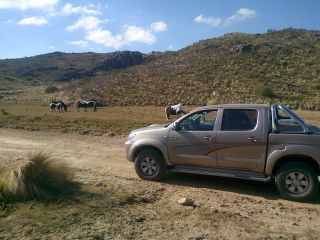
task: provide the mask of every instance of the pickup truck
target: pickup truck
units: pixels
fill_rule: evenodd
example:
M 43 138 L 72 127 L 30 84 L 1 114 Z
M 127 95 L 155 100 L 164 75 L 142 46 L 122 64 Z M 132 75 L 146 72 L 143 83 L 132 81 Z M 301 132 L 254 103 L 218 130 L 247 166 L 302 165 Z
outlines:
M 279 194 L 285 198 L 298 201 L 306 201 L 316 196 L 319 190 L 320 160 L 320 129 L 315 126 L 307 125 L 299 116 L 284 105 L 278 104 L 269 105 L 255 104 L 224 104 L 198 108 L 167 125 L 151 125 L 144 128 L 133 130 L 129 135 L 125 144 L 127 159 L 132 162 L 139 177 L 146 180 L 160 180 L 165 176 L 167 171 L 228 177 L 253 180 L 266 182 L 275 181 Z

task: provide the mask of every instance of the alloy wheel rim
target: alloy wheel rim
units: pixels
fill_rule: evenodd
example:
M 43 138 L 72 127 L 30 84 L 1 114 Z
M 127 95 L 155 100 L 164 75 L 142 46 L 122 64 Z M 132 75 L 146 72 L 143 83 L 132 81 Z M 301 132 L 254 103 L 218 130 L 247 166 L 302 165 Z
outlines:
M 285 185 L 288 191 L 295 194 L 301 194 L 307 191 L 309 187 L 309 180 L 307 176 L 304 173 L 296 171 L 295 172 L 291 172 L 286 175 L 285 180 Z
M 153 175 L 157 172 L 158 168 L 158 164 L 157 163 L 153 158 L 148 156 L 149 157 L 145 157 L 141 162 L 141 168 L 144 174 L 149 175 L 147 176 L 151 176 Z

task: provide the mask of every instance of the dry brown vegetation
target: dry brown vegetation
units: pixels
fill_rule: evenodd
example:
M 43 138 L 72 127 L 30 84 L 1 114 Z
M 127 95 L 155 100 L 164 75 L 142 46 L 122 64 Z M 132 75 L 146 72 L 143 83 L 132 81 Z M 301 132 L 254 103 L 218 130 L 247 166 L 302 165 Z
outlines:
M 69 108 L 69 112 L 53 112 L 46 106 L 7 104 L 0 104 L 0 127 L 5 127 L 30 130 L 50 130 L 62 132 L 77 132 L 81 134 L 94 134 L 98 135 L 109 134 L 126 134 L 133 129 L 149 125 L 155 123 L 167 123 L 173 120 L 175 118 L 171 116 L 171 120 L 167 121 L 164 112 L 164 107 L 154 106 L 146 106 L 142 107 L 138 106 L 128 107 L 99 107 L 97 112 L 92 112 L 92 108 L 87 111 L 89 112 L 76 112 L 74 108 Z M 320 124 L 320 111 L 313 111 L 297 110 L 296 112 L 302 116 L 306 121 L 312 124 Z M 188 106 L 189 111 L 195 108 L 195 106 Z
M 96 113 L 92 109 L 88 109 L 88 112 L 78 112 L 70 107 L 68 112 L 53 112 L 47 107 L 28 105 L 0 104 L 0 108 L 8 114 L 0 114 L 0 126 L 20 129 L 39 130 L 50 130 L 66 132 L 77 132 L 81 133 L 86 131 L 95 134 L 103 134 L 108 133 L 121 134 L 125 134 L 132 130 L 132 129 L 152 124 L 153 123 L 166 123 L 167 121 L 164 114 L 164 107 L 155 107 L 151 106 L 141 107 L 100 107 Z
M 65 163 L 60 159 L 52 158 L 48 153 L 39 152 L 30 154 L 26 160 L 22 162 L 18 168 L 9 172 L 3 173 L 0 182 L 0 202 L 24 201 L 33 199 L 44 200 L 49 200 L 56 197 L 63 192 L 66 187 L 67 183 L 71 181 L 71 173 Z

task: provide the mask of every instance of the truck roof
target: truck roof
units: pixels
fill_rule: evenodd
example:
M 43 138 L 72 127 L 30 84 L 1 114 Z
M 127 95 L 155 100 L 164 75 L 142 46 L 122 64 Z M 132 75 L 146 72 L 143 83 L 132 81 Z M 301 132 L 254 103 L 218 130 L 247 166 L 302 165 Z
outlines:
M 234 108 L 238 109 L 245 108 L 270 108 L 270 105 L 268 104 L 221 104 L 217 105 L 211 105 L 200 107 L 193 110 L 203 110 L 215 108 Z

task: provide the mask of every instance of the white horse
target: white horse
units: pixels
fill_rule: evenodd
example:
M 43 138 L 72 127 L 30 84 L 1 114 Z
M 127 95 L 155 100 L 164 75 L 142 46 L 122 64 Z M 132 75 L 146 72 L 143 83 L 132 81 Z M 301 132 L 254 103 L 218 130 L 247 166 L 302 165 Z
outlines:
M 176 105 L 171 105 L 170 107 L 170 105 L 165 108 L 165 112 L 167 120 L 169 119 L 170 115 L 174 115 L 181 116 L 181 114 L 186 114 L 187 112 L 186 108 L 181 104 L 183 103 L 180 103 Z

